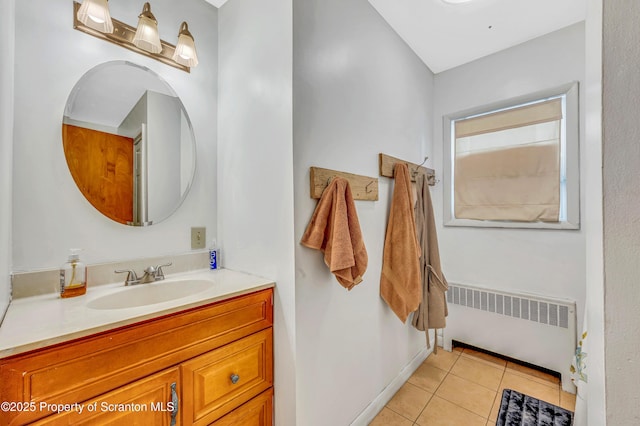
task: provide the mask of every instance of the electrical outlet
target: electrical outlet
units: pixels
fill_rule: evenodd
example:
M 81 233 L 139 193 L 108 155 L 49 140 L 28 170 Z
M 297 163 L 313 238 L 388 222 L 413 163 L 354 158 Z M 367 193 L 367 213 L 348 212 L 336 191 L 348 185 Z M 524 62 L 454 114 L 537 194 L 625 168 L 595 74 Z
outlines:
M 206 245 L 206 227 L 191 227 L 191 249 L 204 249 Z

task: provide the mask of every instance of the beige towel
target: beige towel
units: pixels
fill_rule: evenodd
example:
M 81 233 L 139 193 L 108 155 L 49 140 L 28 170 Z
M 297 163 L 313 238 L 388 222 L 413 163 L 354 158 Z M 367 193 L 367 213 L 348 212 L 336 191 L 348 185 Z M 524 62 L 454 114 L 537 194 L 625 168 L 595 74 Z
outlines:
M 354 202 L 348 181 L 343 178 L 335 177 L 323 192 L 314 212 L 310 222 L 301 240 L 302 244 L 310 248 L 324 251 L 324 261 L 341 285 L 350 290 L 362 281 L 362 277 L 367 268 L 368 258 L 359 223 Z
M 411 183 L 407 165 L 403 163 L 396 163 L 394 170 L 395 184 L 387 227 L 384 246 L 382 272 L 380 286 L 380 292 L 381 296 L 402 322 L 405 322 L 409 314 L 417 309 L 422 299 L 422 293 L 419 262 L 420 250 L 416 235 L 416 228 L 411 191 Z
M 422 300 L 418 309 L 413 317 L 412 324 L 418 329 L 423 331 L 435 328 L 444 328 L 446 324 L 445 318 L 448 314 L 445 293 L 449 287 L 441 267 L 438 243 L 432 204 L 427 178 L 424 174 L 420 174 L 417 179 L 416 227 L 418 239 L 421 249 L 420 265 L 422 284 Z M 430 345 L 427 331 L 427 347 Z

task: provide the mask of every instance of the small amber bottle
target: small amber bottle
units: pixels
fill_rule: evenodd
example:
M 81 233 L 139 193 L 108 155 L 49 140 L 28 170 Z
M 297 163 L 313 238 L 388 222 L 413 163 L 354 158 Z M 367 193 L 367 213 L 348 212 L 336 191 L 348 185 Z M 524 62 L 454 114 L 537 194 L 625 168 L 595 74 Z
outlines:
M 80 261 L 78 252 L 81 251 L 78 249 L 71 249 L 68 260 L 60 269 L 60 298 L 67 298 L 86 294 L 87 276 L 86 265 Z

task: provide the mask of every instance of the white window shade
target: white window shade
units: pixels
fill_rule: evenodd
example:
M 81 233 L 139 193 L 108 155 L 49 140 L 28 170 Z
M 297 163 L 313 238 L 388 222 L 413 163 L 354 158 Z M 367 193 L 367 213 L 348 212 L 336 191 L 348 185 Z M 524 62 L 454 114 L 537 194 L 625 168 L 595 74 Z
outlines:
M 559 222 L 561 203 L 561 177 L 562 97 L 544 101 L 455 121 L 454 128 L 454 188 L 454 213 L 456 218 L 463 219 L 528 222 Z

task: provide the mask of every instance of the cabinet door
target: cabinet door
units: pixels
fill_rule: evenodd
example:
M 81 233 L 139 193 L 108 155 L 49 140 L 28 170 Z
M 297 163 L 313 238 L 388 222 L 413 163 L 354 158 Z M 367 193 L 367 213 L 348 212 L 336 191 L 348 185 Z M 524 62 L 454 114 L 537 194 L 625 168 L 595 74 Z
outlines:
M 179 368 L 175 367 L 134 382 L 94 399 L 69 407 L 69 411 L 60 412 L 34 423 L 38 425 L 114 425 L 131 426 L 136 425 L 143 426 L 154 425 L 163 426 L 180 425 L 180 416 L 178 410 L 180 403 L 178 399 L 180 374 Z
M 273 362 L 272 329 L 270 328 L 254 334 L 181 364 L 181 369 L 183 384 L 183 397 L 185 409 L 182 418 L 185 424 L 206 425 L 218 419 L 271 387 L 273 383 Z
M 212 424 L 212 426 L 272 426 L 273 420 L 273 389 L 269 389 L 233 411 Z

